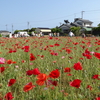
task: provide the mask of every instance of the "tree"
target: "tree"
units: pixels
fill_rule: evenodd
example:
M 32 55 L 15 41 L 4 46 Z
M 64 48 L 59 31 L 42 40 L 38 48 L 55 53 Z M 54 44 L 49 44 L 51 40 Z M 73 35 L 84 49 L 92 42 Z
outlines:
M 14 34 L 16 34 L 21 30 L 16 30 L 15 29 Z
M 59 33 L 61 32 L 61 28 L 57 27 L 56 28 L 52 28 L 51 30 L 54 34 L 56 31 L 56 33 L 60 32 Z
M 99 35 L 100 37 L 100 24 L 96 25 L 99 27 L 94 27 L 92 30 L 92 34 L 98 36 Z
M 96 26 L 100 27 L 100 23 Z
M 79 36 L 80 34 L 80 29 L 82 28 L 78 27 L 73 26 L 73 27 L 70 28 L 70 30 L 76 35 L 74 36 Z
M 34 32 L 36 28 L 32 28 L 28 31 L 30 32 Z
M 100 35 L 100 27 L 95 27 L 94 29 L 93 27 L 92 34 L 97 36 Z

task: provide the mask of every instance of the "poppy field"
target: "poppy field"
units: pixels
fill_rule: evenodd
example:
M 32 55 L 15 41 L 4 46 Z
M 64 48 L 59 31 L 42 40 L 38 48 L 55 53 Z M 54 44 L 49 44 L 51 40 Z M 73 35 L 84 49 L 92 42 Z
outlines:
M 5 38 L 1 37 L 0 40 L 0 100 L 100 100 L 100 38 L 98 37 L 88 37 L 84 38 L 80 37 L 33 37 L 11 38 Z

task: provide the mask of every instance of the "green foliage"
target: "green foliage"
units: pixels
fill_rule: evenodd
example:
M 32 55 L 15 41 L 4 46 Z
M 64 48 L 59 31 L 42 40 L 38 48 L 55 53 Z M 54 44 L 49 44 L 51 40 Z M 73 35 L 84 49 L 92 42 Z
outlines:
M 2 37 L 2 34 L 0 34 L 0 37 Z
M 32 32 L 28 32 L 28 33 L 31 37 L 32 33 Z
M 80 34 L 80 29 L 82 28 L 78 27 L 73 26 L 73 27 L 70 28 L 70 30 L 76 35 L 74 36 L 79 36 Z
M 51 30 L 53 34 L 54 33 L 57 32 L 55 33 L 59 32 L 60 33 L 61 32 L 61 28 L 57 27 L 56 28 L 52 28 Z
M 100 37 L 100 24 L 98 24 L 98 27 L 94 27 L 92 30 L 92 34 L 98 36 L 99 35 Z
M 14 34 L 16 34 L 21 30 L 16 30 L 15 29 Z
M 20 30 L 16 30 L 15 29 L 14 34 L 16 34 L 20 31 L 32 32 L 35 31 L 36 28 L 30 28 L 32 29 L 28 29 Z
M 36 28 L 32 28 L 28 31 L 31 32 L 35 31 Z
M 37 33 L 35 30 L 34 33 Z
M 100 27 L 100 23 L 96 26 Z
M 21 31 L 25 31 L 29 32 L 29 29 L 25 29 Z
M 9 37 L 9 35 L 6 35 L 6 37 Z

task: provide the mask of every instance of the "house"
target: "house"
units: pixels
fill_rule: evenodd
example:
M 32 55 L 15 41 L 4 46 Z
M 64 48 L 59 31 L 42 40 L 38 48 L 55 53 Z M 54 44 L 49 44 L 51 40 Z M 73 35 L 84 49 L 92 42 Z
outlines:
M 93 22 L 85 19 L 79 18 L 75 18 L 74 21 L 74 23 L 80 25 L 82 27 L 91 27 Z
M 80 18 L 75 18 L 73 23 L 72 21 L 71 24 L 68 20 L 64 20 L 65 24 L 63 24 L 60 26 L 58 27 L 62 29 L 62 32 L 67 33 L 69 32 L 71 27 L 75 26 L 76 27 L 80 27 L 85 30 L 91 32 L 92 30 L 92 24 L 93 22 L 92 21 Z
M 1 30 L 0 33 L 1 35 L 5 37 L 9 35 L 10 34 L 12 34 L 10 32 L 5 30 Z
M 39 27 L 35 29 L 36 33 L 40 33 L 41 32 L 45 35 L 49 35 L 47 34 L 51 32 L 51 30 L 52 29 L 48 28 Z
M 69 22 L 68 20 L 64 20 L 65 24 L 60 25 L 59 28 L 61 28 L 62 32 L 65 33 L 69 33 L 70 29 L 72 26 Z

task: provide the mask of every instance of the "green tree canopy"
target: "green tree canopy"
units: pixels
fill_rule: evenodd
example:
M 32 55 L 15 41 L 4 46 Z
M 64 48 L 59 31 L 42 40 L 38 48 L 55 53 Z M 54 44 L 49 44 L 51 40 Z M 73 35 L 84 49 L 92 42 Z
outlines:
M 99 35 L 100 37 L 100 24 L 98 24 L 98 27 L 94 27 L 92 30 L 92 34 L 95 35 Z
M 70 28 L 70 29 L 75 35 L 76 36 L 80 35 L 80 29 L 82 28 L 78 27 L 73 26 L 73 27 Z
M 56 28 L 52 28 L 51 30 L 53 33 L 57 32 L 55 33 L 59 32 L 60 33 L 61 32 L 61 28 L 57 27 Z
M 16 30 L 15 29 L 14 34 L 16 34 L 21 30 Z

